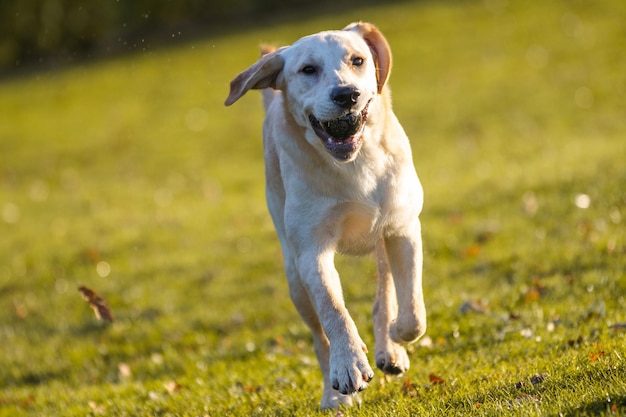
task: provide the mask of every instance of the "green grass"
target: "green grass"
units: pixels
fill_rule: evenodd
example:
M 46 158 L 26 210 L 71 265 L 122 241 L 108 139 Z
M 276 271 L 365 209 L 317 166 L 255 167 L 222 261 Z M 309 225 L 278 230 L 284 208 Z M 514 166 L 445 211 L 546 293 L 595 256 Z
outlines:
M 626 2 L 604 0 L 594 2 L 485 1 L 406 2 L 214 37 L 180 46 L 1 83 L 0 95 L 0 416 L 53 415 L 186 416 L 257 415 L 306 416 L 317 412 L 322 386 L 309 333 L 290 303 L 278 243 L 264 203 L 260 97 L 254 92 L 229 109 L 222 106 L 231 78 L 256 59 L 259 42 L 290 43 L 300 36 L 360 19 L 378 23 L 393 47 L 395 63 L 391 78 L 396 112 L 412 141 L 415 163 L 427 194 L 423 225 L 426 250 L 424 281 L 429 323 L 426 340 L 410 349 L 412 369 L 402 378 L 386 378 L 379 372 L 364 394 L 362 408 L 343 411 L 349 416 L 414 415 L 626 415 L 626 331 L 613 325 L 626 322 L 626 140 L 626 53 Z M 371 259 L 338 259 L 348 305 L 366 343 L 373 345 L 370 311 L 375 288 L 375 267 Z M 80 284 L 93 288 L 107 300 L 116 319 L 112 324 L 98 322 L 76 289 Z

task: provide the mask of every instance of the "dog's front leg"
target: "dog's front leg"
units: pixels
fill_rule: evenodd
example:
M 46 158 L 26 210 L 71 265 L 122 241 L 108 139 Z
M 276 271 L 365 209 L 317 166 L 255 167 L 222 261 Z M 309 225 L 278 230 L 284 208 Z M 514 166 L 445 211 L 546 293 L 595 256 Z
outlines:
M 422 250 L 421 229 L 419 221 L 416 221 L 411 229 L 404 234 L 385 237 L 385 246 L 396 290 L 398 305 L 398 317 L 392 321 L 389 329 L 392 340 L 398 343 L 410 343 L 415 341 L 426 332 L 426 312 L 422 289 Z
M 368 362 L 366 346 L 359 336 L 357 329 L 345 306 L 338 274 L 334 266 L 334 251 L 330 250 L 318 252 L 313 247 L 310 251 L 303 251 L 298 258 L 298 269 L 303 283 L 329 342 L 329 360 L 328 379 L 332 388 L 345 395 L 352 394 L 365 389 L 374 374 Z
M 297 310 L 311 331 L 313 338 L 316 356 L 322 372 L 324 381 L 324 390 L 321 403 L 321 409 L 338 409 L 341 405 L 350 406 L 359 401 L 358 396 L 348 395 L 344 395 L 335 390 L 331 387 L 329 363 L 330 351 L 329 341 L 323 329 L 316 311 L 308 292 L 305 288 L 295 265 L 286 252 L 286 270 L 289 282 L 290 296 Z

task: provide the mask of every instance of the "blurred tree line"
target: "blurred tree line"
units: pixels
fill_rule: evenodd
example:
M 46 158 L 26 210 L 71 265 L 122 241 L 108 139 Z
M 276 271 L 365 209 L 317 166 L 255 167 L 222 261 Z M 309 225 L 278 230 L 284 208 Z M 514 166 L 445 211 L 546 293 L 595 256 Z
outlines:
M 324 6 L 343 7 L 375 1 L 335 0 L 227 0 L 0 0 L 0 70 L 16 70 L 28 65 L 66 63 L 85 58 L 146 48 L 151 41 L 159 40 L 164 41 L 165 33 L 190 36 L 190 31 L 199 34 L 227 28 L 233 25 L 252 23 L 278 10 L 282 12 L 310 10 L 319 12 Z

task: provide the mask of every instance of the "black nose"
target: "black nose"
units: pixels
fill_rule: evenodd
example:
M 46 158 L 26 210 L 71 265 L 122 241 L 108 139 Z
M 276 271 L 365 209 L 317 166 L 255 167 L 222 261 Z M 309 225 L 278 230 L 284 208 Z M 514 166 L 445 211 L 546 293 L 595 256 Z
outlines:
M 348 109 L 354 106 L 357 102 L 358 97 L 360 96 L 360 92 L 356 89 L 352 87 L 336 87 L 332 92 L 332 99 L 334 103 L 343 108 Z

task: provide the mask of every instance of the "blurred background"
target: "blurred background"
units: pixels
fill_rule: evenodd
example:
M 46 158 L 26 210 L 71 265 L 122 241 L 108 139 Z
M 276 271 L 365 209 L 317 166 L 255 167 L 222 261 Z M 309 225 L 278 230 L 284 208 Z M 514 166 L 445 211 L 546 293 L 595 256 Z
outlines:
M 5 0 L 0 3 L 0 71 L 7 73 L 37 67 L 48 68 L 96 57 L 104 57 L 126 52 L 144 51 L 153 47 L 205 35 L 231 31 L 240 26 L 250 27 L 291 17 L 336 12 L 349 7 L 360 6 L 377 3 L 373 0 L 336 2 L 331 0 L 318 0 L 314 2 L 299 0 L 234 0 L 228 1 L 206 0 L 136 0 L 87 1 L 83 0 Z

